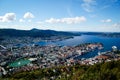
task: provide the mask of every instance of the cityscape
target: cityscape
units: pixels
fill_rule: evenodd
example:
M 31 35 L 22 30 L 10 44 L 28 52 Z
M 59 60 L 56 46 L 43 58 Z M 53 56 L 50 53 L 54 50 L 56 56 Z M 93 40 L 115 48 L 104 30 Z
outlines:
M 37 1 L 29 0 L 1 0 L 0 3 L 0 80 L 120 80 L 120 69 L 119 64 L 120 66 L 120 10 L 119 12 L 120 4 L 120 0 L 100 0 L 102 1 L 94 0 L 62 0 L 58 1 L 54 0 L 48 1 L 50 0 L 35 0 Z

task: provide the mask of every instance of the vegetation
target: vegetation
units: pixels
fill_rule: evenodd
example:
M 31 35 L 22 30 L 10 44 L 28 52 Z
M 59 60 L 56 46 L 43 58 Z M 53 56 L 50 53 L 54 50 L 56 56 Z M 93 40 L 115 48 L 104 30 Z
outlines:
M 114 51 L 115 54 L 120 54 L 120 50 L 116 50 L 118 51 Z
M 23 30 L 9 29 L 0 29 L 0 36 L 4 36 L 13 37 L 39 37 L 43 38 L 55 36 L 74 36 L 79 34 L 76 34 L 68 32 L 57 31 L 51 30 L 41 30 L 37 29 L 27 30 Z
M 28 72 L 21 72 L 9 75 L 4 76 L 0 78 L 0 80 L 120 80 L 120 60 L 118 61 L 114 61 L 103 63 L 101 63 L 93 65 L 82 65 L 68 66 L 70 67 L 66 66 L 63 66 L 51 68 L 41 69 L 36 70 Z
M 79 32 L 79 34 L 90 35 L 94 35 L 106 37 L 120 37 L 120 33 L 118 32 L 113 32 L 115 33 L 109 32 Z

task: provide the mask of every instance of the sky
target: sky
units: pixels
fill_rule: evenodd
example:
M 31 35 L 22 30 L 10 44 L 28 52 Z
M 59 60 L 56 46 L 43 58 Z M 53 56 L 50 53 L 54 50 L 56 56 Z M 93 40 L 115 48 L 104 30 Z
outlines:
M 98 32 L 120 32 L 120 0 L 0 0 L 0 29 L 7 28 L 11 28 L 25 30 L 29 30 L 33 28 L 41 29 L 45 30 L 48 29 L 60 31 L 80 31 Z

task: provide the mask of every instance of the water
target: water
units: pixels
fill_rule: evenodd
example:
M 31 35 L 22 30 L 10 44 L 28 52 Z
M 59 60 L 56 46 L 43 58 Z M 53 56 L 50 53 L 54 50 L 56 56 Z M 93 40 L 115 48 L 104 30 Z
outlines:
M 80 36 L 76 36 L 73 38 L 67 39 L 62 41 L 50 42 L 40 42 L 37 44 L 42 45 L 46 45 L 53 44 L 58 45 L 73 46 L 80 44 L 87 43 L 99 42 L 103 44 L 104 45 L 104 49 L 100 50 L 101 52 L 105 51 L 109 51 L 112 50 L 112 46 L 117 46 L 118 49 L 120 49 L 120 36 L 119 38 L 113 37 L 106 37 L 91 35 L 82 35 Z M 77 57 L 80 58 L 88 58 L 96 56 L 98 52 L 98 50 L 95 50 L 95 51 L 88 53 L 84 55 Z

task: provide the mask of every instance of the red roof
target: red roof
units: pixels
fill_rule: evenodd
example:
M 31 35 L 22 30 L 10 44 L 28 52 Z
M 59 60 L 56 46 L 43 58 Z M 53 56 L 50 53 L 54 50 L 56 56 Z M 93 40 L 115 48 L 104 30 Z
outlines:
M 95 58 L 99 59 L 108 59 L 109 57 L 105 55 L 100 55 Z

